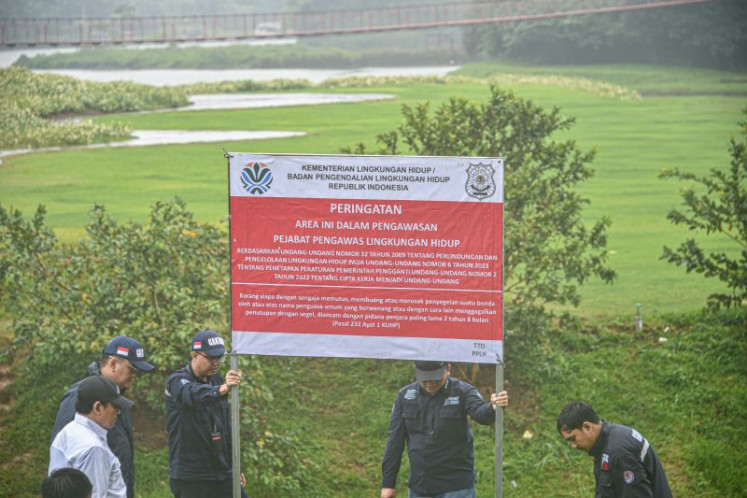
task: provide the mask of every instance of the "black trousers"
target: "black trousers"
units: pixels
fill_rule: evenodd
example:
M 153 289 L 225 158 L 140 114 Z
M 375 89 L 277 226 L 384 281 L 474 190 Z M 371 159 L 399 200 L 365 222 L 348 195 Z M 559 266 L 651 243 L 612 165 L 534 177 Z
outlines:
M 221 480 L 192 480 L 170 479 L 171 491 L 175 498 L 233 498 L 233 486 L 231 478 Z M 242 498 L 248 498 L 248 495 L 242 486 L 241 491 Z

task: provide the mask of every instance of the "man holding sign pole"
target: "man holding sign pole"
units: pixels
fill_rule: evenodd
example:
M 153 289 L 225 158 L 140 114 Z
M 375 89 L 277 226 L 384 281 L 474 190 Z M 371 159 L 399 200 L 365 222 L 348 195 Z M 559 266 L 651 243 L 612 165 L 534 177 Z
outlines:
M 476 388 L 461 380 L 450 378 L 451 364 L 446 362 L 415 361 L 415 376 L 417 381 L 401 389 L 395 401 L 391 414 L 387 445 L 383 456 L 381 498 L 394 498 L 396 494 L 395 488 L 404 446 L 407 445 L 410 464 L 409 498 L 429 497 L 434 498 L 475 498 L 475 481 L 473 436 L 468 424 L 468 416 L 485 426 L 494 422 L 496 408 L 508 406 L 508 395 L 506 391 L 491 395 L 491 402 L 485 402 Z
M 166 400 L 171 490 L 176 498 L 229 498 L 233 496 L 231 436 L 231 423 L 227 397 L 232 387 L 240 385 L 241 373 L 229 369 L 224 380 L 219 371 L 225 359 L 226 349 L 222 336 L 211 330 L 203 330 L 195 335 L 191 344 L 191 360 L 187 365 L 169 376 L 166 387 Z M 245 481 L 242 473 L 242 497 L 247 497 L 243 487 Z

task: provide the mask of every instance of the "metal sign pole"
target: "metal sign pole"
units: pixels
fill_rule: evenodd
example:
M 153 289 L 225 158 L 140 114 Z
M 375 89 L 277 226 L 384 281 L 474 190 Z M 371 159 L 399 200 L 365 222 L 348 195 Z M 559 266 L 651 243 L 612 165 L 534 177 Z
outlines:
M 240 430 L 239 407 L 239 386 L 233 386 L 230 391 L 231 442 L 232 460 L 233 494 L 233 498 L 241 498 L 240 461 Z M 232 286 L 231 283 L 231 252 L 232 242 L 230 236 L 231 213 L 230 204 L 231 195 L 230 186 L 230 161 L 232 156 L 224 149 L 224 156 L 227 161 L 228 206 L 229 240 L 229 255 L 228 259 L 229 269 L 229 280 L 228 284 L 229 294 L 229 307 L 228 311 L 229 321 L 229 327 L 232 331 L 231 301 Z M 238 354 L 234 349 L 230 354 L 230 369 L 238 372 Z
M 495 498 L 502 498 L 503 464 L 503 450 L 502 446 L 503 428 L 503 407 L 497 407 L 495 417 Z M 503 391 L 503 382 L 504 384 L 503 374 L 504 374 L 502 361 L 496 364 L 496 393 Z
M 502 446 L 504 409 L 496 409 L 495 428 L 495 498 L 503 498 L 502 488 L 503 480 L 503 444 Z M 505 304 L 504 299 L 505 295 L 502 291 L 500 295 L 501 305 L 501 353 L 497 356 L 496 371 L 496 393 L 500 393 L 504 388 L 504 354 L 503 343 L 505 338 L 503 334 L 503 329 L 505 322 Z M 502 215 L 501 220 L 500 250 L 501 264 L 501 290 L 505 290 L 505 274 L 503 270 L 505 266 L 504 237 L 505 231 L 505 221 Z M 500 187 L 502 192 L 504 179 L 503 172 L 503 164 L 501 161 L 501 178 Z
M 234 386 L 231 388 L 230 399 L 231 405 L 230 409 L 231 421 L 232 464 L 233 480 L 233 498 L 241 498 L 240 469 L 240 436 L 239 403 L 239 386 Z M 230 353 L 230 359 L 231 369 L 238 372 L 238 354 L 234 351 Z

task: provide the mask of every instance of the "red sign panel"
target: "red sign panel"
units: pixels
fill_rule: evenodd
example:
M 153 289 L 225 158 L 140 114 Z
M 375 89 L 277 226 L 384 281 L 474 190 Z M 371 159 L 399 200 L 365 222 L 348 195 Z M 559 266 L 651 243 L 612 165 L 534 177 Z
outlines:
M 392 156 L 294 156 L 234 155 L 230 163 L 231 200 L 232 326 L 234 348 L 240 353 L 254 354 L 444 360 L 495 363 L 502 354 L 502 160 L 485 158 L 447 158 Z

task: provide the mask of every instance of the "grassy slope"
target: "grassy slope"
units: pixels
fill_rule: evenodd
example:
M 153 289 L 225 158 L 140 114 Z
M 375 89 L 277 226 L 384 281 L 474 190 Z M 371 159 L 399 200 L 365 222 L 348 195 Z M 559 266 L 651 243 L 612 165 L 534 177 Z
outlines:
M 649 325 L 643 333 L 635 334 L 626 325 L 565 327 L 552 331 L 547 338 L 553 346 L 543 363 L 532 366 L 531 379 L 516 376 L 515 364 L 508 364 L 513 407 L 506 412 L 504 496 L 531 497 L 566 497 L 591 496 L 593 489 L 590 458 L 570 450 L 554 431 L 555 416 L 570 398 L 589 399 L 603 416 L 615 422 L 633 425 L 649 438 L 665 463 L 676 496 L 725 497 L 747 493 L 747 458 L 739 455 L 739 443 L 745 432 L 741 420 L 747 406 L 745 354 L 745 329 L 720 327 L 715 321 L 699 324 L 697 320 L 672 318 Z M 304 439 L 323 448 L 319 459 L 336 478 L 326 480 L 334 488 L 330 495 L 344 497 L 376 495 L 390 406 L 397 388 L 411 381 L 411 364 L 404 362 L 296 359 L 293 372 L 274 378 L 276 392 L 293 392 L 278 405 L 277 417 L 287 423 L 288 429 L 302 430 Z M 479 496 L 490 496 L 493 489 L 493 429 L 475 425 Z M 731 457 L 731 472 L 713 473 L 713 465 Z M 492 386 L 493 370 L 485 366 L 480 380 Z M 288 410 L 287 400 L 300 419 L 283 416 Z M 408 470 L 406 466 L 401 470 L 399 484 L 403 488 Z M 534 435 L 530 441 L 521 437 L 527 429 Z M 722 486 L 718 490 L 714 482 L 720 479 Z M 660 335 L 669 340 L 659 345 Z
M 634 426 L 650 440 L 664 462 L 675 496 L 711 498 L 747 497 L 747 456 L 739 449 L 747 434 L 743 421 L 747 413 L 747 315 L 740 316 L 671 316 L 648 324 L 642 333 L 634 333 L 627 324 L 613 323 L 598 326 L 575 322 L 556 324 L 541 339 L 543 359 L 511 358 L 509 345 L 507 370 L 511 402 L 506 414 L 504 441 L 504 497 L 534 498 L 592 496 L 591 459 L 580 453 L 571 451 L 554 430 L 555 415 L 569 399 L 580 398 L 590 401 L 604 418 Z M 389 412 L 396 390 L 411 381 L 411 363 L 364 360 L 283 358 L 261 358 L 262 368 L 274 399 L 267 415 L 277 433 L 297 434 L 316 469 L 305 496 L 346 497 L 376 496 L 380 477 L 380 459 L 385 443 Z M 56 410 L 56 402 L 74 375 L 70 372 L 50 377 L 49 383 L 18 392 L 20 415 L 3 421 L 3 445 L 0 449 L 0 496 L 34 496 L 47 464 L 47 434 Z M 168 498 L 166 451 L 144 451 L 145 443 L 139 439 L 137 456 L 139 497 Z M 491 496 L 493 488 L 493 429 L 474 425 L 479 497 Z M 495 375 L 492 369 L 484 366 L 478 378 L 478 385 L 491 387 Z M 404 497 L 408 469 L 405 458 L 397 487 Z M 526 430 L 533 434 L 530 440 L 522 438 Z

